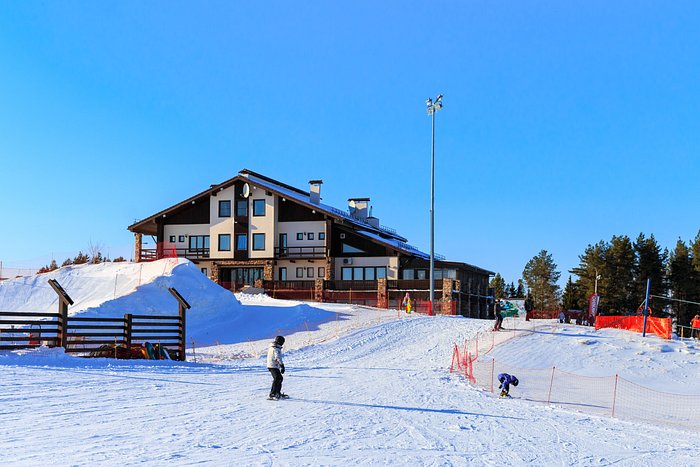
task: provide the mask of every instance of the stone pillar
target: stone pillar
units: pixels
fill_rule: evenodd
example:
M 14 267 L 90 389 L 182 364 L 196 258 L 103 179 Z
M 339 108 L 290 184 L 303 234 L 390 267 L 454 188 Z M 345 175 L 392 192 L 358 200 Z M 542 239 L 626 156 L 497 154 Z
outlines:
M 452 300 L 453 294 L 453 280 L 449 278 L 443 278 L 442 283 L 442 313 L 447 313 L 448 311 L 451 313 Z
M 265 261 L 264 268 L 263 276 L 264 280 L 269 281 L 273 281 L 274 279 L 274 266 L 275 262 L 272 260 L 267 260 L 269 261 Z
M 134 233 L 135 239 L 134 260 L 134 262 L 141 262 L 142 239 L 142 234 L 140 233 Z
M 211 264 L 210 271 L 210 279 L 216 283 L 220 285 L 221 285 L 220 280 L 219 270 L 219 266 L 217 262 L 213 261 Z
M 319 302 L 323 302 L 324 300 L 324 280 L 322 279 L 316 279 L 314 283 L 314 301 Z
M 388 298 L 388 294 L 387 279 L 385 278 L 379 278 L 377 281 L 377 307 L 387 309 L 389 304 Z
M 325 274 L 325 279 L 328 280 L 335 280 L 335 258 L 331 257 L 327 257 L 326 261 Z

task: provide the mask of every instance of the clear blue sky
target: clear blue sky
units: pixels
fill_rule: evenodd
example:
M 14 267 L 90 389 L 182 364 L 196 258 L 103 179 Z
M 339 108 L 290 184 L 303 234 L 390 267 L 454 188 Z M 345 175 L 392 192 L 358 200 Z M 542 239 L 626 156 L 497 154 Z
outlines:
M 54 255 L 59 262 L 93 242 L 104 245 L 111 257 L 132 254 L 132 237 L 126 226 L 248 168 L 303 188 L 311 178 L 323 178 L 323 201 L 344 208 L 348 197 L 371 196 L 375 215 L 427 252 L 429 245 L 430 118 L 425 114 L 424 99 L 443 92 L 446 106 L 437 116 L 436 159 L 436 252 L 504 274 L 507 281 L 517 281 L 526 262 L 542 248 L 551 252 L 565 279 L 586 245 L 619 234 L 653 233 L 663 246 L 673 247 L 677 238 L 690 239 L 700 230 L 700 4 L 695 1 L 651 2 L 637 1 L 544 2 L 231 2 L 120 1 L 116 2 L 4 2 L 0 7 L 0 258 L 7 266 L 42 265 Z

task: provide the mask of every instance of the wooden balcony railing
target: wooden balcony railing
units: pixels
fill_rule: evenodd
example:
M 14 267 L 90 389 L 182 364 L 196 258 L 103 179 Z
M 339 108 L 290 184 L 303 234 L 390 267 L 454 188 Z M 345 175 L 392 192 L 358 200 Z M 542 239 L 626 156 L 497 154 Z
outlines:
M 154 261 L 159 259 L 168 258 L 181 257 L 189 259 L 208 259 L 210 250 L 207 248 L 198 249 L 180 248 L 157 248 L 155 249 L 142 249 L 140 252 L 140 261 L 143 262 Z
M 294 259 L 301 258 L 324 258 L 326 254 L 326 248 L 323 246 L 302 246 L 300 247 L 275 247 L 275 257 L 280 258 L 290 258 Z

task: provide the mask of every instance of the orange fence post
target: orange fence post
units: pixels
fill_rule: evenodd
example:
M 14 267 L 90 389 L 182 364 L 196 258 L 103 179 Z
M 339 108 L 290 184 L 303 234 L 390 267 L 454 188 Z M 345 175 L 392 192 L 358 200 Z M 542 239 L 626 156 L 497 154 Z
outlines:
M 548 404 L 550 404 L 551 399 L 551 395 L 553 383 L 555 368 L 553 365 L 552 369 L 552 373 L 550 383 L 549 391 L 547 401 Z
M 615 411 L 615 407 L 617 390 L 618 378 L 618 374 L 616 374 L 615 377 L 614 392 L 612 408 L 612 412 L 611 416 L 614 417 Z

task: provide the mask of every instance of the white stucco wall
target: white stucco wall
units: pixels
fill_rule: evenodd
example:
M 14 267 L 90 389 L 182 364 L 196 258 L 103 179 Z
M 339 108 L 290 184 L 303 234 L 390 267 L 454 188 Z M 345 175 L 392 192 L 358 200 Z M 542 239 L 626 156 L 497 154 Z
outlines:
M 287 281 L 305 281 L 325 278 L 323 276 L 319 277 L 318 272 L 318 267 L 323 267 L 325 275 L 326 260 L 296 260 L 293 263 L 289 260 L 280 260 L 274 268 L 274 279 L 279 281 L 279 269 L 283 267 L 287 267 Z M 296 276 L 296 268 L 303 268 L 302 274 L 301 278 Z M 313 267 L 313 276 L 309 277 L 307 268 Z
M 251 186 L 251 194 L 248 199 L 249 203 L 249 235 L 248 239 L 249 251 L 249 258 L 270 258 L 274 256 L 274 250 L 277 234 L 275 227 L 276 221 L 276 201 L 277 197 L 273 194 L 267 195 L 265 190 L 259 187 Z M 265 233 L 265 250 L 253 250 L 253 235 L 257 233 Z M 265 216 L 253 216 L 253 200 L 261 199 L 265 200 Z
M 232 186 L 217 193 L 217 196 L 211 196 L 210 201 L 210 224 L 209 228 L 210 242 L 210 258 L 220 259 L 229 258 L 233 258 L 235 246 L 234 225 L 234 220 L 233 216 L 235 212 L 234 195 L 234 187 Z M 231 247 L 230 251 L 218 251 L 219 241 L 219 234 L 229 234 L 231 237 Z M 219 201 L 224 200 L 231 201 L 231 217 L 219 217 Z
M 164 225 L 164 241 L 170 243 L 170 236 L 174 235 L 176 242 L 173 244 L 178 248 L 189 248 L 189 235 L 210 235 L 209 229 L 209 225 L 205 224 L 173 224 L 173 225 Z M 185 236 L 184 242 L 179 242 L 179 238 L 180 234 Z
M 288 241 L 288 247 L 300 247 L 304 246 L 315 247 L 326 245 L 326 240 L 319 240 L 319 233 L 326 233 L 326 221 L 300 221 L 298 222 L 279 222 L 277 226 L 278 228 L 278 235 L 275 236 L 275 246 L 279 241 L 279 234 L 287 233 Z M 297 239 L 297 233 L 303 233 L 303 238 L 301 241 Z M 314 240 L 308 240 L 308 233 L 313 233 Z

